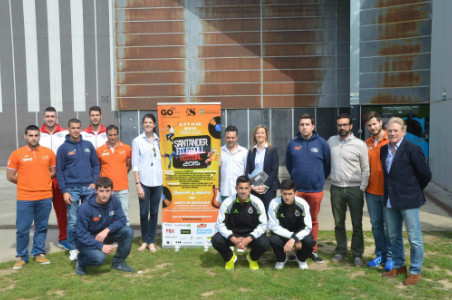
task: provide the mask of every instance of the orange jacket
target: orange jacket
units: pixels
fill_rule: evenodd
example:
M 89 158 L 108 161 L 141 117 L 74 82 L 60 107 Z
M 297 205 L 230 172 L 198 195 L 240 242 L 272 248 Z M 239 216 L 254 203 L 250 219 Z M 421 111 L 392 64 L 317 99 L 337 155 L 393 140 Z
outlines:
M 384 181 L 382 164 L 380 158 L 380 151 L 381 147 L 389 143 L 386 131 L 384 137 L 379 141 L 377 145 L 375 144 L 373 136 L 369 137 L 365 142 L 368 148 L 369 160 L 370 172 L 370 176 L 369 181 L 366 192 L 376 195 L 384 195 Z

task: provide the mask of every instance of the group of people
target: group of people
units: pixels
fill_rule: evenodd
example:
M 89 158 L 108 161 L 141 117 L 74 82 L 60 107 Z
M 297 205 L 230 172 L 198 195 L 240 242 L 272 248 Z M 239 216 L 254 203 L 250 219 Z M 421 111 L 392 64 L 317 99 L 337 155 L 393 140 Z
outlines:
M 297 136 L 288 143 L 286 154 L 286 166 L 291 178 L 280 183 L 278 178 L 279 160 L 276 148 L 271 145 L 267 126 L 257 125 L 252 134 L 252 148 L 248 150 L 238 144 L 238 128 L 229 125 L 225 130 L 225 145 L 221 148 L 220 165 L 220 187 L 221 205 L 217 222 L 217 232 L 212 238 L 212 245 L 222 256 L 226 263 L 225 269 L 233 269 L 237 256 L 234 250 L 241 252 L 248 248 L 252 249 L 247 256 L 251 269 L 259 269 L 257 260 L 271 246 L 276 256 L 276 269 L 282 269 L 288 259 L 297 260 L 300 269 L 308 269 L 307 258 L 317 263 L 324 262 L 317 252 L 318 230 L 318 217 L 324 193 L 325 179 L 331 175 L 331 205 L 335 223 L 336 251 L 332 263 L 340 263 L 346 258 L 347 244 L 345 222 L 347 206 L 350 212 L 353 229 L 351 248 L 354 266 L 362 266 L 364 247 L 362 220 L 365 193 L 375 241 L 375 258 L 366 264 L 370 267 L 384 266 L 384 277 L 394 277 L 400 274 L 407 275 L 403 246 L 402 223 L 406 224 L 411 250 L 411 264 L 405 284 L 415 284 L 420 280 L 423 257 L 423 247 L 418 208 L 425 203 L 423 190 L 432 177 L 421 148 L 405 139 L 406 126 L 401 118 L 390 118 L 384 131 L 382 119 L 375 111 L 366 115 L 366 126 L 372 135 L 365 142 L 354 136 L 352 118 L 347 114 L 338 115 L 336 122 L 338 135 L 332 136 L 326 141 L 316 133 L 314 119 L 308 114 L 303 114 L 299 120 Z M 19 269 L 28 262 L 29 231 L 33 222 L 35 227 L 31 254 L 37 263 L 50 264 L 45 255 L 45 243 L 49 216 L 53 202 L 59 229 L 59 247 L 69 250 L 69 260 L 77 260 L 76 273 L 84 276 L 87 266 L 102 264 L 106 256 L 117 250 L 112 262 L 112 269 L 129 272 L 134 270 L 124 262 L 130 252 L 133 235 L 128 214 L 129 197 L 128 174 L 132 169 L 139 201 L 142 244 L 137 250 L 156 252 L 155 240 L 159 205 L 162 197 L 163 171 L 159 136 L 155 133 L 156 119 L 151 113 L 142 118 L 143 133 L 134 139 L 131 147 L 119 141 L 119 128 L 113 124 L 105 128 L 101 123 L 102 115 L 99 106 L 89 108 L 90 125 L 82 132 L 80 119 L 69 119 L 67 131 L 59 125 L 56 110 L 51 106 L 44 111 L 44 123 L 41 129 L 32 124 L 26 128 L 24 136 L 27 145 L 13 152 L 8 162 L 7 179 L 17 185 L 17 258 L 13 269 Z M 275 197 L 280 188 L 282 197 Z M 261 180 L 255 180 L 255 174 L 259 174 Z
M 422 149 L 405 139 L 406 127 L 403 119 L 397 117 L 389 118 L 384 131 L 382 118 L 377 112 L 371 111 L 365 117 L 366 126 L 371 135 L 365 142 L 354 136 L 352 118 L 347 114 L 341 114 L 336 118 L 337 134 L 326 141 L 316 133 L 314 119 L 308 114 L 303 114 L 299 120 L 297 136 L 288 143 L 286 154 L 286 167 L 292 180 L 278 181 L 278 155 L 276 149 L 270 145 L 267 126 L 259 125 L 252 131 L 253 147 L 249 150 L 238 145 L 238 129 L 229 125 L 225 131 L 226 144 L 221 148 L 221 205 L 216 227 L 218 231 L 212 238 L 212 245 L 222 256 L 226 263 L 225 269 L 233 269 L 237 258 L 234 248 L 239 252 L 248 246 L 252 248 L 247 257 L 251 269 L 258 269 L 257 259 L 271 246 L 276 256 L 275 269 L 282 269 L 288 259 L 293 258 L 297 261 L 300 269 L 308 269 L 306 261 L 310 257 L 315 263 L 324 263 L 317 252 L 318 230 L 318 217 L 324 193 L 325 179 L 331 175 L 331 206 L 335 224 L 336 252 L 331 261 L 339 264 L 346 258 L 347 242 L 345 222 L 347 207 L 350 213 L 353 230 L 351 245 L 354 267 L 363 266 L 364 241 L 362 227 L 362 219 L 365 194 L 375 242 L 375 256 L 366 266 L 374 268 L 382 266 L 385 271 L 382 276 L 390 278 L 403 274 L 407 277 L 403 284 L 416 285 L 421 278 L 421 268 L 423 261 L 423 246 L 420 222 L 420 208 L 425 202 L 423 190 L 431 179 L 431 173 Z M 408 274 L 405 264 L 402 229 L 403 222 L 406 226 L 411 250 L 411 263 Z M 265 172 L 265 182 L 254 183 L 248 178 L 257 172 Z M 277 188 L 281 188 L 281 197 L 276 197 Z M 270 238 L 266 237 L 267 221 Z
M 102 115 L 100 107 L 94 106 L 89 109 L 90 125 L 82 131 L 80 120 L 74 118 L 69 120 L 67 130 L 59 126 L 56 109 L 48 106 L 44 113 L 44 123 L 40 129 L 34 125 L 27 126 L 24 136 L 27 145 L 11 153 L 7 166 L 7 179 L 17 185 L 16 235 L 17 245 L 17 255 L 13 269 L 19 269 L 29 262 L 28 248 L 30 227 L 34 223 L 34 234 L 31 254 L 36 262 L 42 264 L 50 264 L 45 254 L 45 244 L 48 222 L 53 202 L 59 229 L 58 247 L 69 251 L 69 260 L 77 261 L 75 270 L 78 275 L 85 275 L 87 266 L 102 264 L 107 255 L 113 254 L 117 250 L 112 261 L 112 269 L 127 272 L 135 270 L 125 263 L 131 249 L 133 234 L 128 214 L 129 200 L 128 172 L 133 169 L 140 206 L 141 231 L 143 243 L 139 251 L 147 249 L 152 252 L 156 252 L 155 241 L 159 205 L 162 193 L 162 171 L 158 137 L 155 133 L 156 121 L 152 114 L 146 114 L 143 119 L 144 132 L 133 140 L 132 147 L 119 141 L 119 129 L 114 124 L 106 127 L 101 124 Z

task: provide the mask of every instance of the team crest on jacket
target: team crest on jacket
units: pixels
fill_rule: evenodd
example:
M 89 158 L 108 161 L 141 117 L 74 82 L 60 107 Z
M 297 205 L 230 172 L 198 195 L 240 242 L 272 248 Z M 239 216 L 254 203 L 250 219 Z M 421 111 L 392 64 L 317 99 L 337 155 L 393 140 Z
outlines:
M 251 207 L 249 207 L 248 212 L 250 214 L 254 213 L 253 212 L 253 208 Z
M 311 150 L 311 152 L 318 153 L 319 151 L 319 149 L 315 147 L 312 147 Z
M 299 210 L 295 210 L 295 216 L 298 217 L 301 215 L 300 211 Z
M 297 150 L 301 150 L 302 146 L 297 146 L 293 149 Z

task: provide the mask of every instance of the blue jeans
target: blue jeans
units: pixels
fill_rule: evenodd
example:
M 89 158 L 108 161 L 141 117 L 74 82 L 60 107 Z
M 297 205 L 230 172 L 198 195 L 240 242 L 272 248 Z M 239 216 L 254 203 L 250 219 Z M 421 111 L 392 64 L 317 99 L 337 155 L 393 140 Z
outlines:
M 388 223 L 387 224 L 392 250 L 392 256 L 395 268 L 402 268 L 405 264 L 405 256 L 403 240 L 402 226 L 404 221 L 407 232 L 410 245 L 410 252 L 411 264 L 409 268 L 409 273 L 415 275 L 420 274 L 423 261 L 424 253 L 420 219 L 420 208 L 408 209 L 404 209 L 386 208 L 387 219 Z
M 384 195 L 377 195 L 366 192 L 366 200 L 373 234 L 375 242 L 375 254 L 378 256 L 382 256 L 383 260 L 390 259 L 392 258 L 391 246 L 388 233 L 387 224 L 386 210 L 384 204 Z
M 70 205 L 67 204 L 67 212 L 68 216 L 67 221 L 67 242 L 70 246 L 70 250 L 76 249 L 74 242 L 73 230 L 76 224 L 77 212 L 79 205 L 85 200 L 93 194 L 94 194 L 95 190 L 94 188 L 88 190 L 88 186 L 81 186 L 67 189 L 67 192 L 71 195 L 72 199 L 72 204 Z
M 161 201 L 162 194 L 163 188 L 162 186 L 149 187 L 142 184 L 141 185 L 144 191 L 145 195 L 144 199 L 139 199 L 140 211 L 140 221 L 142 238 L 142 242 L 147 244 L 154 243 L 156 234 L 158 217 L 159 205 Z
M 133 237 L 133 230 L 130 226 L 125 226 L 115 233 L 110 233 L 104 241 L 104 244 L 111 244 L 117 241 L 118 245 L 117 251 L 112 260 L 112 264 L 117 264 L 123 262 L 127 258 L 130 253 Z M 106 254 L 98 249 L 94 249 L 90 248 L 85 245 L 80 243 L 76 240 L 75 242 L 77 247 L 80 252 L 78 255 L 77 260 L 78 264 L 83 268 L 89 266 L 102 264 L 106 258 Z
M 123 211 L 127 219 L 127 226 L 130 226 L 129 211 L 129 191 L 127 190 L 121 190 L 119 191 L 114 191 L 113 194 L 120 200 Z
M 34 221 L 35 228 L 33 238 L 32 254 L 36 256 L 40 254 L 45 254 L 45 244 L 47 233 L 47 229 L 49 217 L 52 207 L 52 198 L 30 201 L 24 200 L 17 200 L 16 211 L 16 249 L 17 253 L 16 257 L 21 257 L 24 261 L 28 262 L 29 258 L 28 252 L 29 242 L 29 234 L 31 226 Z

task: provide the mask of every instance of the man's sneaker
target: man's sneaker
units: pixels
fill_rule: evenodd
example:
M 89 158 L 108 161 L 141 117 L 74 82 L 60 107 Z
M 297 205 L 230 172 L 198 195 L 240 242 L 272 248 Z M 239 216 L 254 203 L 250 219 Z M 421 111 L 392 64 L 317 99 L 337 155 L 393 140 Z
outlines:
M 362 257 L 355 257 L 354 260 L 354 266 L 357 267 L 361 267 L 363 266 L 363 262 L 361 258 Z
M 257 260 L 255 261 L 251 259 L 250 254 L 248 254 L 247 257 L 247 259 L 249 263 L 249 268 L 252 270 L 258 270 L 259 268 L 258 262 Z
M 16 260 L 16 261 L 12 269 L 15 270 L 21 269 L 26 263 L 27 265 L 27 262 L 21 259 L 23 258 L 19 257 Z
M 41 253 L 42 254 L 38 254 L 40 255 L 34 257 L 35 262 L 39 263 L 40 264 L 50 264 L 51 262 L 47 259 L 45 255 Z
M 387 259 L 385 263 L 384 270 L 389 272 L 390 271 L 394 268 L 394 261 L 391 259 Z
M 237 259 L 237 257 L 235 253 L 234 252 L 232 258 L 228 261 L 226 262 L 225 267 L 226 270 L 232 270 L 234 269 L 234 265 Z
M 75 249 L 76 250 L 70 250 L 69 253 L 69 259 L 70 261 L 74 261 L 78 259 L 77 258 L 79 253 L 79 251 Z
M 86 275 L 86 272 L 84 267 L 80 266 L 79 262 L 76 263 L 75 273 L 78 275 L 82 276 Z
M 310 256 L 311 259 L 315 262 L 320 264 L 324 262 L 322 258 L 316 253 L 318 252 L 312 252 Z
M 340 263 L 343 259 L 344 261 L 344 256 L 338 253 L 336 254 L 335 254 L 331 261 L 334 263 Z
M 297 261 L 299 269 L 305 270 L 303 269 L 308 269 L 308 265 L 306 261 L 303 262 L 297 259 Z
M 123 261 L 121 262 L 116 264 L 112 264 L 112 265 L 111 269 L 114 270 L 125 272 L 133 272 L 135 271 L 134 268 L 131 267 L 126 264 L 125 261 Z
M 382 261 L 382 257 L 378 255 L 374 259 L 370 260 L 367 264 L 368 267 L 372 268 L 376 268 L 381 265 Z
M 288 260 L 287 256 L 286 255 L 285 261 L 281 262 L 276 262 L 275 267 L 276 270 L 280 270 L 284 268 L 285 264 Z
M 68 243 L 67 244 L 67 240 L 62 240 L 58 243 L 58 247 L 65 250 L 70 250 L 70 247 Z

